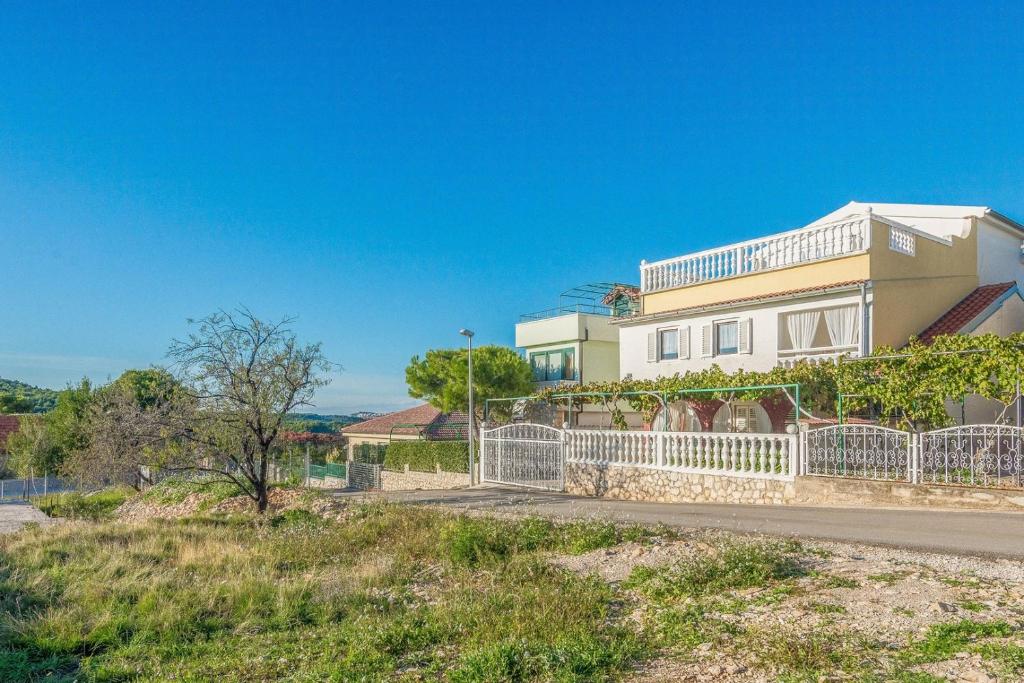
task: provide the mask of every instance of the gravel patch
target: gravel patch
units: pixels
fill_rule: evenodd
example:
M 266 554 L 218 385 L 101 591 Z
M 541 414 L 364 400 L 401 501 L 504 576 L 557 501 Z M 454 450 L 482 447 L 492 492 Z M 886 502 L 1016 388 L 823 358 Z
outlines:
M 28 524 L 35 524 L 46 526 L 60 523 L 64 520 L 49 517 L 29 503 L 21 502 L 5 502 L 0 504 L 0 533 L 13 533 L 18 531 Z

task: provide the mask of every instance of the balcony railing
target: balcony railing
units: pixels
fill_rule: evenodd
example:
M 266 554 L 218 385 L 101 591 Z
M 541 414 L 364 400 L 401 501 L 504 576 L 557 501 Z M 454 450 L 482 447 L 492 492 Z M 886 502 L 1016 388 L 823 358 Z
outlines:
M 778 349 L 778 364 L 782 367 L 790 368 L 801 362 L 805 362 L 815 365 L 822 365 L 828 363 L 836 363 L 841 356 L 859 357 L 859 343 L 849 345 L 810 349 Z
M 767 237 L 651 263 L 641 263 L 641 292 L 648 293 L 788 267 L 852 254 L 866 250 L 870 245 L 870 214 L 810 228 L 804 228 Z
M 540 311 L 520 315 L 520 322 L 526 322 L 547 319 L 567 315 L 579 313 L 604 316 L 612 316 L 613 312 L 612 308 L 608 306 L 598 304 L 582 303 L 574 303 L 551 308 Z

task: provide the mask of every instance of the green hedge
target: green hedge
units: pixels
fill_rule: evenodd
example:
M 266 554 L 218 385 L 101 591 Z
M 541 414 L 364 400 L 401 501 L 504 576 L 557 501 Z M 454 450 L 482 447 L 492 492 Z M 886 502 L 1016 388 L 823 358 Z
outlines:
M 384 461 L 385 468 L 391 470 L 402 470 L 407 463 L 412 471 L 434 471 L 436 463 L 440 465 L 441 470 L 449 472 L 468 472 L 468 443 L 464 441 L 396 441 L 389 444 Z

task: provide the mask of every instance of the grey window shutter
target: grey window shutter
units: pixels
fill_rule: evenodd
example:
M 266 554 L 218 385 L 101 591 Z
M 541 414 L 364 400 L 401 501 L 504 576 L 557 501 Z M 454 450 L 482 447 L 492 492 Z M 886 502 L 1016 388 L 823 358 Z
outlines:
M 738 328 L 738 353 L 748 354 L 752 353 L 752 320 L 748 318 L 739 321 Z
M 680 328 L 678 332 L 679 338 L 679 359 L 686 359 L 690 357 L 690 329 L 688 326 Z
M 656 362 L 658 359 L 657 336 L 657 332 L 649 332 L 647 339 L 647 362 Z
M 703 357 L 709 357 L 713 355 L 713 329 L 712 325 L 708 324 L 703 326 L 702 325 L 701 344 L 701 352 Z

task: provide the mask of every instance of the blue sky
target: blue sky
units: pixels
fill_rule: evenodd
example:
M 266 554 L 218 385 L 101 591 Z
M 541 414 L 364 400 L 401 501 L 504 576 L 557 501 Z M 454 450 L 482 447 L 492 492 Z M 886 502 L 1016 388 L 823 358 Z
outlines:
M 322 341 L 329 357 L 346 368 L 318 397 L 318 409 L 333 412 L 407 406 L 403 369 L 414 352 L 461 343 L 458 328 L 473 327 L 482 343 L 511 344 L 517 314 L 554 305 L 560 290 L 593 280 L 637 281 L 638 263 L 801 225 L 851 200 L 985 204 L 1019 220 L 1024 218 L 1024 3 L 706 3 L 451 3 L 199 4 L 185 10 L 142 3 L 5 3 L 0 38 L 0 375 L 56 388 L 83 375 L 99 380 L 162 361 L 171 337 L 186 333 L 186 319 L 243 303 L 263 317 L 296 315 L 301 338 Z

